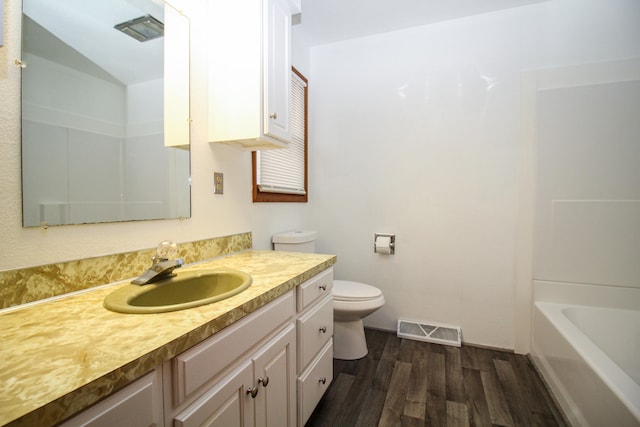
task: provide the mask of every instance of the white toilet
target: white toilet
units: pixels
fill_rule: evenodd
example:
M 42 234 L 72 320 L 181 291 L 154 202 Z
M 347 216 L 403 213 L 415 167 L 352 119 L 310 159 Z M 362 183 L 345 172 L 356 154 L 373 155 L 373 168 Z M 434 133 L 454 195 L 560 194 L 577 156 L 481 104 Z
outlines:
M 383 306 L 385 302 L 382 292 L 376 287 L 362 283 L 350 281 L 334 280 L 333 293 L 334 317 L 334 358 L 348 360 L 358 359 L 367 355 L 368 351 L 364 333 L 363 318 L 371 314 Z
M 366 356 L 368 352 L 362 319 L 382 307 L 386 301 L 382 293 L 377 287 L 358 282 L 338 280 L 334 280 L 333 291 L 334 321 L 334 358 L 348 360 L 358 359 Z M 315 240 L 317 236 L 317 232 L 309 230 L 298 230 L 275 234 L 272 239 L 275 250 L 311 253 L 315 251 Z

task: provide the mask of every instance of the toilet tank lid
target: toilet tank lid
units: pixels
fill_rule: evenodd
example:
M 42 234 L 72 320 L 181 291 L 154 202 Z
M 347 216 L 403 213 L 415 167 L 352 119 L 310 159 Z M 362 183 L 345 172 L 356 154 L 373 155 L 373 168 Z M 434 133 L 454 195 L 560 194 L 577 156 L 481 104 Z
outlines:
M 295 230 L 291 231 L 278 233 L 272 236 L 272 243 L 303 243 L 313 241 L 317 238 L 317 232 L 314 230 Z
M 333 298 L 336 300 L 348 301 L 353 300 L 372 299 L 380 297 L 382 294 L 381 290 L 373 286 L 358 282 L 339 280 L 334 280 L 333 289 Z

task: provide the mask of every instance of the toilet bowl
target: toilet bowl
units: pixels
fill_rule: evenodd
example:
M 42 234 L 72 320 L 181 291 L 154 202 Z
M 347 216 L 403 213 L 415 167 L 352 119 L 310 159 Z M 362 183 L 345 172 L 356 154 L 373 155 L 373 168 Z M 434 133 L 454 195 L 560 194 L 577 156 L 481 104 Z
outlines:
M 355 360 L 366 356 L 368 352 L 362 319 L 371 314 L 383 306 L 385 302 L 382 292 L 377 287 L 358 282 L 338 280 L 334 280 L 333 293 L 334 319 L 334 359 Z
M 350 360 L 359 359 L 366 356 L 368 352 L 362 319 L 374 312 L 384 305 L 385 301 L 381 291 L 373 286 L 358 282 L 334 280 L 333 288 L 334 326 L 333 346 L 334 352 L 333 357 L 337 359 Z M 317 232 L 312 230 L 296 230 L 275 234 L 272 238 L 274 250 L 301 252 L 311 253 L 315 252 L 315 241 L 317 237 Z

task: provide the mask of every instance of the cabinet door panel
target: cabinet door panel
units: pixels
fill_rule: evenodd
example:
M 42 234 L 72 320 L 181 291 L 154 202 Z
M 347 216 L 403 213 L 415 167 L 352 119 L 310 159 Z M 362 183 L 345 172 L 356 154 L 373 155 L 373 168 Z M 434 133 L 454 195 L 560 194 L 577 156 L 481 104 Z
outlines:
M 290 110 L 291 60 L 290 55 L 291 49 L 290 45 L 291 35 L 291 12 L 288 3 L 284 0 L 265 0 L 266 6 L 266 23 L 264 27 L 264 38 L 265 48 L 268 53 L 264 57 L 266 62 L 265 67 L 265 112 L 264 116 L 265 124 L 264 128 L 266 134 L 286 142 L 290 142 Z
M 294 324 L 290 324 L 259 351 L 253 358 L 255 381 L 254 386 L 258 387 L 259 391 L 255 399 L 256 427 L 278 427 L 295 426 L 296 414 L 296 403 L 295 354 L 296 336 Z
M 291 19 L 292 7 L 298 7 L 287 0 L 208 0 L 209 9 L 208 22 L 208 58 L 209 100 L 208 141 L 240 145 L 245 148 L 286 148 L 290 140 L 291 44 Z
M 103 401 L 77 415 L 61 425 L 61 427 L 91 427 L 132 426 L 162 426 L 161 388 L 160 384 L 161 380 L 158 370 L 153 371 Z
M 214 427 L 248 427 L 253 425 L 254 407 L 252 399 L 247 393 L 247 388 L 252 387 L 253 371 L 251 363 L 247 360 L 197 400 L 186 410 L 175 417 L 174 422 L 175 427 L 197 427 L 201 426 Z

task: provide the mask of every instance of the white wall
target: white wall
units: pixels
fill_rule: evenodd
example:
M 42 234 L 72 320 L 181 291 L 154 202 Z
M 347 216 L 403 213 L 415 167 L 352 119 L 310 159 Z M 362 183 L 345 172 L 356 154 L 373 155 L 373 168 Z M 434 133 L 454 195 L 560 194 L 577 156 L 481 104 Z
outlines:
M 313 48 L 311 52 L 311 193 L 310 213 L 320 234 L 319 250 L 338 254 L 337 277 L 371 283 L 383 289 L 388 304 L 365 321 L 371 326 L 394 330 L 397 317 L 438 321 L 462 326 L 464 341 L 508 348 L 526 351 L 528 340 L 528 316 L 518 320 L 519 311 L 530 298 L 531 275 L 523 290 L 517 288 L 519 205 L 534 196 L 527 187 L 519 195 L 520 137 L 521 71 L 578 63 L 597 62 L 640 55 L 640 5 L 634 1 L 559 0 L 550 2 Z M 396 255 L 386 256 L 372 253 L 374 232 L 396 233 L 397 241 Z M 524 155 L 524 167 L 533 164 L 533 157 Z

